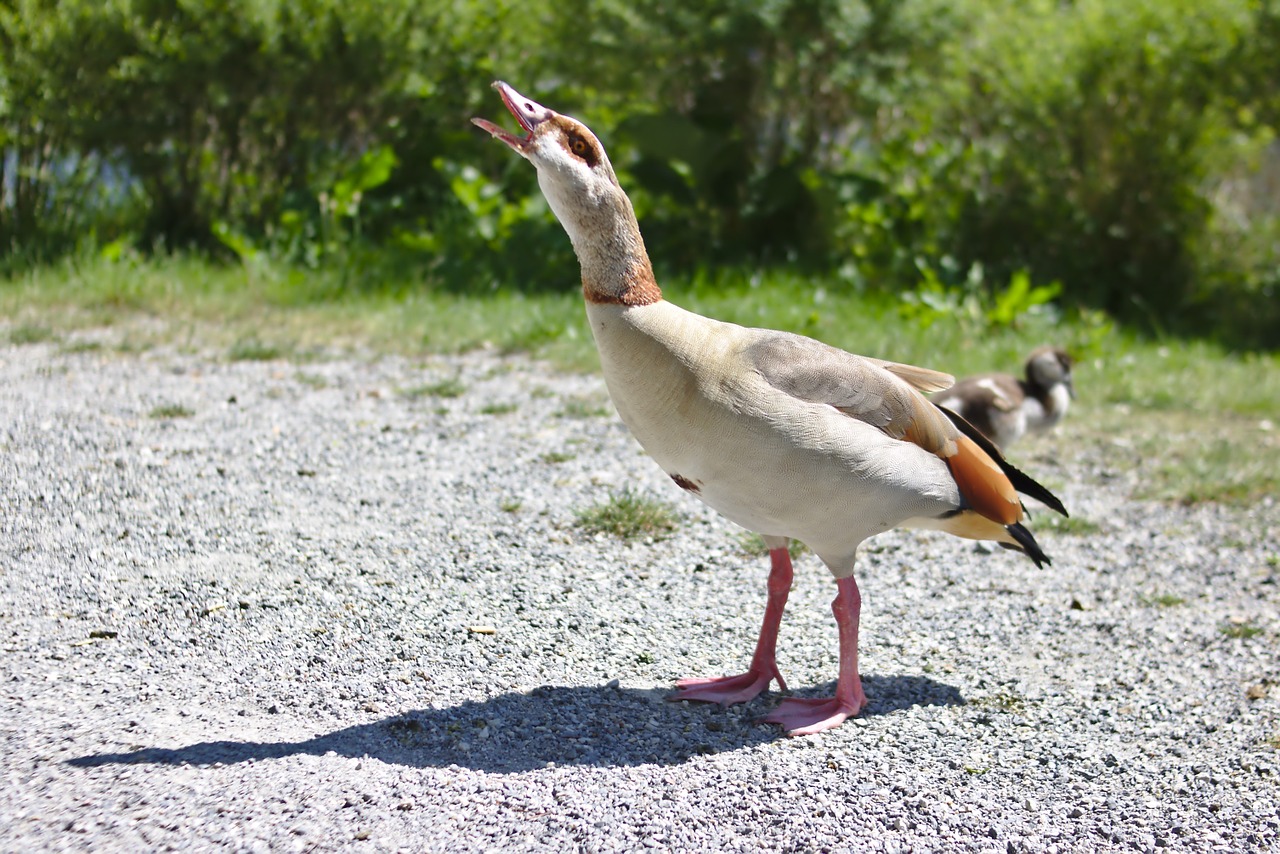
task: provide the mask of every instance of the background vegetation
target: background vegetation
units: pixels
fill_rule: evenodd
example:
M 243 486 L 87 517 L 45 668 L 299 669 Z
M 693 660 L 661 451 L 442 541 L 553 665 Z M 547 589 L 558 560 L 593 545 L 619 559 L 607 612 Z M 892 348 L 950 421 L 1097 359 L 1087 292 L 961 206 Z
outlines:
M 487 84 L 498 76 L 549 105 L 584 118 L 606 142 L 664 274 L 696 279 L 706 269 L 783 270 L 814 276 L 829 293 L 888 293 L 921 318 L 975 302 L 1013 312 L 1050 299 L 1066 310 L 1095 309 L 1148 330 L 1215 336 L 1239 349 L 1280 344 L 1280 153 L 1280 0 L 847 0 L 712 0 L 702 5 L 656 0 L 584 0 L 423 3 L 413 0 L 0 0 L 0 239 L 5 273 L 20 277 L 53 260 L 192 249 L 273 273 L 283 292 L 323 268 L 324 289 L 300 284 L 299 299 L 324 299 L 358 290 L 558 290 L 575 277 L 569 247 L 537 191 L 532 170 L 468 125 L 469 116 L 503 113 Z

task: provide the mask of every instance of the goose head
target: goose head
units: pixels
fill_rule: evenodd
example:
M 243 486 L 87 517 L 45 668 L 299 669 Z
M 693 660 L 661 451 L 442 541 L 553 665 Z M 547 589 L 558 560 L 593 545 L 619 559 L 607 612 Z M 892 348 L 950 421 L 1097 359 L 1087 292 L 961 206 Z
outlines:
M 1050 391 L 1056 386 L 1063 386 L 1072 399 L 1075 395 L 1071 370 L 1073 363 L 1071 356 L 1063 350 L 1055 347 L 1042 347 L 1032 352 L 1026 363 L 1026 374 L 1028 383 L 1034 387 Z
M 631 203 L 619 184 L 611 164 L 599 139 L 580 121 L 558 113 L 522 95 L 505 82 L 495 81 L 493 85 L 520 126 L 524 136 L 511 134 L 485 119 L 473 117 L 472 122 L 528 160 L 536 167 L 540 187 L 554 213 L 577 248 L 617 231 L 620 225 L 638 232 Z

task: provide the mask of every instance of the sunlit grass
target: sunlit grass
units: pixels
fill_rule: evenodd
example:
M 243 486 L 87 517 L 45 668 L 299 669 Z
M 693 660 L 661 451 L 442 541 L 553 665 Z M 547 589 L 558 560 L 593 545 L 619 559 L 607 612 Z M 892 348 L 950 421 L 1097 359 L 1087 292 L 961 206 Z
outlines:
M 625 539 L 634 539 L 645 535 L 659 540 L 675 529 L 678 518 L 672 506 L 628 488 L 611 495 L 607 500 L 578 512 L 576 523 L 588 533 L 606 533 Z
M 161 420 L 192 417 L 195 413 L 193 409 L 180 404 L 164 404 L 154 407 L 149 413 L 150 418 Z
M 1196 341 L 1150 341 L 1113 326 L 1099 313 L 1058 316 L 1051 312 L 1025 315 L 1015 327 L 989 328 L 973 318 L 944 318 L 927 327 L 901 317 L 894 294 L 860 295 L 846 292 L 838 282 L 781 272 L 752 277 L 730 271 L 718 276 L 662 282 L 669 300 L 717 319 L 798 332 L 854 352 L 965 374 L 995 370 L 1017 373 L 1028 350 L 1045 342 L 1063 346 L 1076 356 L 1077 401 L 1054 436 L 1009 449 L 1012 461 L 1034 470 L 1027 448 L 1068 459 L 1086 455 L 1094 465 L 1120 473 L 1136 472 L 1135 497 L 1186 502 L 1215 501 L 1247 503 L 1280 491 L 1280 359 L 1274 354 L 1233 354 L 1214 344 Z M 324 353 L 424 355 L 485 348 L 500 352 L 527 352 L 564 370 L 595 371 L 598 364 L 573 270 L 561 291 L 524 293 L 511 289 L 443 289 L 425 281 L 343 288 L 339 273 L 213 265 L 184 256 L 151 261 L 90 259 L 39 269 L 0 283 L 0 335 L 14 345 L 55 340 L 76 329 L 111 329 L 120 352 L 135 352 L 166 344 L 227 359 L 299 358 Z M 574 418 L 611 416 L 607 401 L 567 400 L 559 414 Z M 1061 534 L 1087 534 L 1089 525 L 1066 524 Z M 450 395 L 424 388 L 408 394 Z
M 742 554 L 750 556 L 761 556 L 770 553 L 763 537 L 755 532 L 743 531 L 738 538 L 739 549 Z M 809 552 L 807 546 L 799 540 L 791 539 L 788 543 L 788 551 L 793 560 Z
M 1237 639 L 1250 639 L 1262 634 L 1264 630 L 1260 627 L 1249 622 L 1237 623 L 1232 622 L 1224 624 L 1219 627 L 1219 631 L 1228 638 Z
M 1045 513 L 1036 515 L 1035 524 L 1036 532 L 1047 531 L 1069 536 L 1091 536 L 1102 531 L 1102 526 L 1096 522 L 1079 515 L 1065 517 L 1052 513 Z
M 1186 604 L 1186 598 L 1175 594 L 1167 594 L 1158 594 L 1149 596 L 1145 595 L 1139 595 L 1138 599 L 1141 604 L 1154 607 L 1165 608 L 1171 608 L 1180 606 Z
M 17 345 L 33 344 L 46 342 L 55 339 L 55 334 L 50 327 L 42 324 L 22 323 L 10 328 L 8 335 L 10 343 Z

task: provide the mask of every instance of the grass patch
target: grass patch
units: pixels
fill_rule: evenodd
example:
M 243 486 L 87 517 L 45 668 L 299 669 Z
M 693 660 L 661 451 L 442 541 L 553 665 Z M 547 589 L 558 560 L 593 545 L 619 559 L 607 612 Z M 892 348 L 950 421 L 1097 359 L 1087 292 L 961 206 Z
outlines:
M 607 533 L 626 540 L 647 536 L 659 539 L 668 534 L 676 528 L 678 518 L 671 506 L 627 488 L 620 492 L 614 493 L 605 502 L 577 513 L 577 524 L 588 533 Z
M 426 397 L 447 398 L 456 398 L 462 396 L 466 391 L 466 386 L 457 378 L 452 378 L 433 383 L 414 387 L 401 392 L 404 396 L 412 398 Z
M 769 551 L 764 539 L 759 533 L 744 531 L 737 538 L 740 553 L 749 556 L 758 556 L 767 555 Z M 809 548 L 802 542 L 791 538 L 788 544 L 788 552 L 793 559 L 809 552 Z
M 576 459 L 577 454 L 565 452 L 557 452 L 553 451 L 542 454 L 540 458 L 543 462 L 551 464 L 561 464 Z
M 1037 532 L 1046 531 L 1069 536 L 1088 536 L 1100 533 L 1104 529 L 1098 523 L 1080 516 L 1063 517 L 1055 513 L 1038 514 L 1034 521 L 1034 527 Z
M 995 709 L 1001 711 L 1014 714 L 1022 714 L 1026 708 L 1026 699 L 1020 696 L 1005 692 L 1001 692 L 996 694 L 983 697 L 979 697 L 969 701 L 969 705 L 985 708 Z
M 480 414 L 489 415 L 499 415 L 508 414 L 514 412 L 518 409 L 518 405 L 514 403 L 507 402 L 503 403 L 492 403 L 484 405 L 478 410 Z
M 65 344 L 61 347 L 61 352 L 68 354 L 72 354 L 94 352 L 100 351 L 104 349 L 104 345 L 98 341 L 84 339 L 81 339 Z
M 1262 634 L 1264 630 L 1260 627 L 1249 622 L 1237 623 L 1232 622 L 1224 624 L 1219 627 L 1219 631 L 1228 638 L 1237 639 L 1250 639 Z
M 1186 604 L 1187 600 L 1183 597 L 1173 594 L 1159 594 L 1152 596 L 1139 596 L 1139 600 L 1140 604 L 1150 607 L 1169 608 L 1177 607 Z
M 327 378 L 318 374 L 303 372 L 299 372 L 295 374 L 295 380 L 301 384 L 313 389 L 318 390 L 324 389 L 329 386 L 329 382 Z
M 192 417 L 195 413 L 192 409 L 180 404 L 165 404 L 154 407 L 149 413 L 149 417 L 153 419 L 172 419 Z
M 284 358 L 288 355 L 288 351 L 277 345 L 265 342 L 253 336 L 237 340 L 229 349 L 227 357 L 233 361 L 272 361 Z
M 582 396 L 567 398 L 562 404 L 560 410 L 556 413 L 558 417 L 574 419 L 588 419 L 609 416 L 609 407 L 598 398 Z
M 26 345 L 42 343 L 56 339 L 55 333 L 51 327 L 42 324 L 22 323 L 11 328 L 8 333 L 9 343 L 16 345 Z
M 499 508 L 502 512 L 509 513 L 517 513 L 522 507 L 522 501 L 515 499 L 504 499 L 499 503 Z

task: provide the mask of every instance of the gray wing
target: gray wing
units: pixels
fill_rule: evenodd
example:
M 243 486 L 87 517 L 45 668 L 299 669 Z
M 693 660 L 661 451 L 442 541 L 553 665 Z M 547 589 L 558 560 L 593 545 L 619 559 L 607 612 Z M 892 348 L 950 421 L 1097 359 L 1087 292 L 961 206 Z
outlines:
M 832 406 L 847 415 L 877 427 L 894 438 L 911 441 L 929 451 L 947 456 L 953 451 L 952 440 L 956 434 L 949 420 L 916 389 L 933 390 L 949 387 L 953 379 L 948 375 L 926 369 L 854 355 L 814 340 L 793 334 L 768 332 L 763 334 L 748 346 L 745 354 L 752 367 L 774 388 L 800 400 Z

